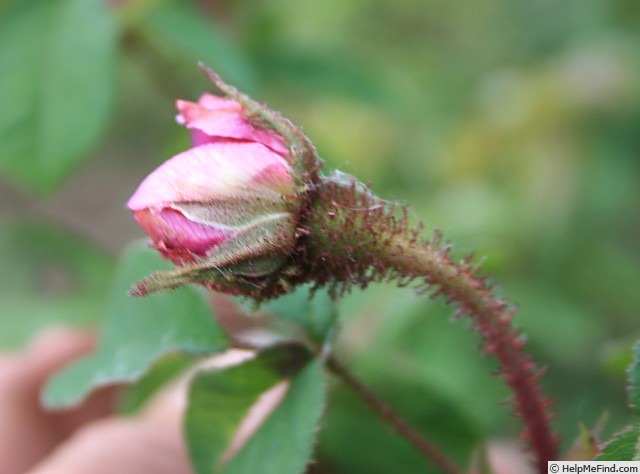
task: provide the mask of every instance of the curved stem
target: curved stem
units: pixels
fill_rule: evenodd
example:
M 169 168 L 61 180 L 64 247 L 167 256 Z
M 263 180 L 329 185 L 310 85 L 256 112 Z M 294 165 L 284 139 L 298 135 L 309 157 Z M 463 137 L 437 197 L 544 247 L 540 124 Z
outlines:
M 448 248 L 443 249 L 436 245 L 425 244 L 421 245 L 401 236 L 393 238 L 387 248 L 386 258 L 402 275 L 422 275 L 428 285 L 436 288 L 436 294 L 443 294 L 449 301 L 459 305 L 458 315 L 471 317 L 474 328 L 484 339 L 483 347 L 486 352 L 495 356 L 499 361 L 501 368 L 499 373 L 514 393 L 513 404 L 515 414 L 521 417 L 526 427 L 524 435 L 536 457 L 536 465 L 540 473 L 547 473 L 547 460 L 557 459 L 557 439 L 550 427 L 550 416 L 548 411 L 551 401 L 543 397 L 538 379 L 540 372 L 530 355 L 523 352 L 524 340 L 518 332 L 512 328 L 511 319 L 515 311 L 503 300 L 497 299 L 485 279 L 475 277 L 473 268 L 468 260 L 457 265 L 450 259 Z
M 439 235 L 432 242 L 425 242 L 418 238 L 420 229 L 409 231 L 406 212 L 399 215 L 395 206 L 371 194 L 368 189 L 347 175 L 337 173 L 321 179 L 317 185 L 311 209 L 306 217 L 307 225 L 306 257 L 307 271 L 317 284 L 328 284 L 336 294 L 354 285 L 364 288 L 372 282 L 387 279 L 399 279 L 401 285 L 418 280 L 419 291 L 434 290 L 432 296 L 443 295 L 449 303 L 458 306 L 458 315 L 469 317 L 473 323 L 473 329 L 481 335 L 485 352 L 496 357 L 501 367 L 498 373 L 513 392 L 513 413 L 521 418 L 525 426 L 524 435 L 535 457 L 537 469 L 541 473 L 547 473 L 547 461 L 558 458 L 557 449 L 558 439 L 551 430 L 549 409 L 551 401 L 543 397 L 539 382 L 540 370 L 530 355 L 524 352 L 524 340 L 510 323 L 515 310 L 504 300 L 497 298 L 486 279 L 475 276 L 477 267 L 472 266 L 470 258 L 457 263 L 451 259 L 449 246 L 441 246 Z
M 366 386 L 333 357 L 329 357 L 326 363 L 327 368 L 338 377 L 374 412 L 399 435 L 406 439 L 411 444 L 430 462 L 447 474 L 463 474 L 462 469 L 433 443 L 419 432 L 404 418 L 383 400 L 378 397 L 371 389 Z

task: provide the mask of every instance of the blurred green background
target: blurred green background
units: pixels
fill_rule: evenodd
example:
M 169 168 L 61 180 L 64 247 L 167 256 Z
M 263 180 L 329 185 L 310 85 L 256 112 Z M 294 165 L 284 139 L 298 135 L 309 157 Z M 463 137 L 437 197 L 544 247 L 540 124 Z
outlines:
M 545 391 L 557 399 L 555 424 L 568 448 L 583 422 L 590 428 L 606 413 L 605 434 L 620 428 L 627 418 L 624 369 L 630 361 L 630 346 L 640 335 L 640 3 L 636 0 L 480 0 L 473 2 L 434 0 L 120 0 L 0 0 L 0 274 L 0 345 L 16 348 L 41 326 L 63 321 L 84 325 L 98 321 L 117 257 L 128 242 L 142 235 L 123 205 L 144 176 L 158 164 L 188 146 L 188 134 L 174 123 L 174 99 L 193 99 L 210 87 L 195 65 L 199 59 L 253 97 L 282 112 L 305 130 L 330 167 L 337 167 L 371 184 L 378 195 L 411 204 L 415 220 L 423 220 L 428 232 L 441 228 L 460 258 L 473 250 L 507 298 L 521 307 L 515 322 L 528 336 L 531 351 L 546 368 Z M 515 439 L 519 428 L 502 403 L 509 394 L 490 374 L 496 367 L 477 350 L 478 342 L 463 322 L 451 321 L 451 308 L 381 284 L 371 291 L 353 293 L 342 302 L 344 322 L 337 349 L 362 377 L 460 460 L 489 439 Z M 329 473 L 388 473 L 402 462 L 403 472 L 424 472 L 421 459 L 335 386 L 317 455 Z

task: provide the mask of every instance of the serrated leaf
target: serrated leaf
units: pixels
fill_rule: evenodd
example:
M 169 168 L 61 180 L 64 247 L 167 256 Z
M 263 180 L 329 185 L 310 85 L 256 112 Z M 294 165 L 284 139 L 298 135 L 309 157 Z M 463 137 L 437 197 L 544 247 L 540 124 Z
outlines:
M 291 384 L 284 399 L 249 441 L 224 469 L 224 474 L 252 474 L 256 472 L 256 466 L 260 466 L 260 474 L 301 474 L 311 459 L 321 416 L 325 405 L 325 376 L 321 360 L 315 359 L 291 380 Z
M 290 362 L 300 363 L 300 354 L 289 353 L 287 349 L 277 347 L 266 350 L 251 361 L 224 370 L 200 373 L 192 382 L 185 424 L 186 437 L 194 466 L 198 474 L 217 472 L 227 474 L 254 473 L 259 465 L 261 473 L 296 474 L 303 471 L 310 458 L 319 420 L 324 406 L 325 382 L 320 360 L 313 360 L 292 376 L 288 390 L 284 398 L 249 440 L 227 464 L 223 464 L 222 457 L 229 447 L 238 426 L 260 395 L 283 379 L 283 367 L 287 366 L 286 358 L 296 357 Z
M 99 321 L 100 312 L 96 309 L 102 308 L 106 299 L 105 288 L 109 285 L 115 266 L 113 259 L 104 252 L 90 244 L 78 236 L 33 222 L 7 221 L 0 230 L 0 289 L 0 347 L 18 347 L 44 326 L 55 324 L 86 325 Z
M 612 439 L 606 444 L 598 456 L 593 460 L 600 461 L 630 461 L 638 459 L 638 445 L 640 430 L 639 425 L 631 425 L 622 431 L 614 435 Z
M 12 2 L 0 18 L 0 115 L 0 167 L 8 176 L 37 191 L 49 191 L 66 177 L 94 144 L 106 125 L 114 97 L 117 31 L 110 11 L 103 0 L 48 0 L 27 2 Z
M 169 353 L 205 354 L 218 352 L 227 348 L 226 336 L 215 321 L 202 291 L 192 287 L 186 287 L 173 291 L 142 298 L 137 298 L 127 295 L 132 283 L 156 269 L 167 266 L 154 251 L 148 249 L 145 244 L 139 243 L 130 247 L 123 257 L 116 276 L 107 308 L 100 344 L 95 353 L 72 364 L 53 377 L 45 389 L 43 401 L 46 406 L 58 408 L 72 406 L 78 403 L 93 390 L 110 384 L 132 382 L 141 378 L 158 358 Z
M 310 339 L 321 344 L 327 341 L 333 334 L 338 316 L 337 306 L 326 289 L 318 289 L 311 298 L 310 285 L 299 285 L 291 292 L 271 301 L 261 304 L 258 310 L 259 313 L 266 313 L 292 321 L 300 325 Z M 251 302 L 238 298 L 245 311 L 251 312 L 253 308 Z
M 180 0 L 164 2 L 158 5 L 140 25 L 147 40 L 162 52 L 176 55 L 184 59 L 186 64 L 193 65 L 193 72 L 198 73 L 196 65 L 200 60 L 214 69 L 223 76 L 243 90 L 253 90 L 255 86 L 255 74 L 249 62 L 236 46 L 220 30 L 211 18 L 199 11 L 197 6 L 189 1 Z
M 631 364 L 628 369 L 627 374 L 629 385 L 629 391 L 630 405 L 636 414 L 640 414 L 640 340 L 633 345 L 633 359 Z
M 279 376 L 260 356 L 247 362 L 223 370 L 199 373 L 192 381 L 189 394 L 189 402 L 184 422 L 185 436 L 193 465 L 198 474 L 212 473 L 220 458 L 229 445 L 239 423 L 260 395 L 279 381 Z

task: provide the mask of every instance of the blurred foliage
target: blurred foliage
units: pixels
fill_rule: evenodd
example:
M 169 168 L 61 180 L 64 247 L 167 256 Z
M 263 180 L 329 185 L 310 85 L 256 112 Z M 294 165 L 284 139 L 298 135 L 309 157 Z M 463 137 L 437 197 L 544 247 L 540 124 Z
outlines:
M 3 100 L 4 111 L 0 116 L 0 140 L 3 144 L 0 165 L 9 176 L 39 191 L 50 190 L 73 169 L 103 131 L 113 102 L 117 35 L 113 16 L 102 0 L 53 0 L 49 2 L 9 2 L 8 10 L 0 19 L 0 96 Z
M 187 145 L 187 134 L 172 123 L 174 98 L 194 99 L 209 86 L 194 65 L 199 58 L 234 83 L 302 125 L 331 167 L 338 167 L 370 183 L 381 196 L 412 203 L 412 216 L 425 222 L 428 230 L 442 229 L 461 257 L 473 250 L 506 295 L 522 307 L 515 322 L 528 334 L 531 349 L 547 368 L 545 391 L 557 399 L 555 423 L 569 447 L 582 422 L 592 427 L 604 412 L 611 414 L 604 434 L 619 430 L 632 414 L 626 407 L 624 369 L 631 360 L 631 343 L 639 338 L 640 204 L 640 3 L 635 0 L 481 0 L 471 3 L 436 0 L 220 0 L 216 1 L 152 0 L 96 1 L 62 0 L 10 0 L 0 3 L 0 234 L 0 342 L 14 346 L 40 327 L 58 321 L 95 322 L 113 267 L 113 258 L 138 232 L 122 204 L 150 169 Z M 371 291 L 354 293 L 341 303 L 344 316 L 336 348 L 364 378 L 424 430 L 439 438 L 447 451 L 463 460 L 482 439 L 513 436 L 518 429 L 499 402 L 508 395 L 489 374 L 495 367 L 477 351 L 478 341 L 458 322 L 449 321 L 449 308 L 382 284 Z M 333 394 L 327 427 L 318 449 L 320 459 L 336 472 L 384 472 L 382 463 L 404 462 L 407 448 L 339 391 Z M 368 451 L 352 450 L 354 435 L 367 440 Z
M 0 258 L 3 270 L 0 274 L 0 297 L 2 317 L 0 321 L 0 347 L 15 347 L 32 333 L 50 324 L 91 325 L 100 319 L 100 308 L 107 297 L 105 289 L 109 282 L 113 271 L 113 263 L 107 254 L 90 243 L 79 239 L 77 235 L 41 224 L 6 220 L 0 228 Z
M 312 285 L 298 286 L 295 290 L 276 299 L 265 302 L 259 306 L 256 316 L 255 311 L 255 302 L 237 296 L 236 301 L 243 312 L 254 317 L 260 315 L 277 317 L 280 326 L 284 326 L 285 321 L 293 324 L 291 329 L 282 328 L 277 330 L 284 336 L 288 331 L 293 339 L 300 339 L 300 334 L 309 338 L 311 342 L 321 346 L 325 344 L 330 345 L 334 335 L 338 314 L 337 306 L 330 296 L 328 288 L 322 288 L 313 292 L 313 298 L 309 299 L 309 295 L 312 290 Z
M 127 294 L 133 282 L 142 278 L 155 269 L 169 266 L 155 251 L 137 242 L 131 246 L 124 255 L 117 271 L 104 314 L 104 322 L 100 332 L 98 346 L 93 353 L 75 361 L 55 375 L 44 389 L 42 399 L 45 406 L 55 408 L 66 408 L 80 404 L 93 390 L 110 385 L 134 382 L 140 380 L 157 360 L 168 354 L 187 354 L 194 355 L 211 354 L 224 351 L 228 346 L 227 337 L 214 321 L 202 289 L 188 287 L 143 298 L 133 298 Z

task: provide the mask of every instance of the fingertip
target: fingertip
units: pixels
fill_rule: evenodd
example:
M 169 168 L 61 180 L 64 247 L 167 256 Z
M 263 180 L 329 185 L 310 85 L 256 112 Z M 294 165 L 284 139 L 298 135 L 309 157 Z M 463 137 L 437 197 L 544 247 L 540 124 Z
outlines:
M 93 337 L 90 331 L 63 325 L 52 325 L 37 333 L 30 341 L 27 347 L 27 351 L 31 353 L 52 347 L 63 347 L 72 345 L 93 343 Z
M 42 378 L 52 373 L 72 360 L 91 351 L 95 345 L 95 339 L 92 333 L 88 331 L 64 326 L 54 326 L 46 329 L 35 336 L 27 346 L 25 356 L 35 378 Z
M 28 474 L 62 474 L 88 472 L 95 474 L 104 474 L 116 472 L 128 472 L 140 474 L 186 474 L 191 472 L 184 444 L 181 438 L 179 429 L 167 429 L 163 426 L 146 420 L 114 418 L 97 421 L 85 426 L 32 470 Z

